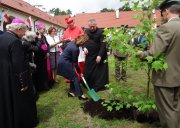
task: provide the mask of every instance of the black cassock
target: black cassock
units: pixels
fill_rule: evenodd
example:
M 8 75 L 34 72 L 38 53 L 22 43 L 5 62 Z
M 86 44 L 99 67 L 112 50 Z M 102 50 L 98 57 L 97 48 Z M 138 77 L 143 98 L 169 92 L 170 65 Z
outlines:
M 88 42 L 87 42 L 85 47 L 88 49 L 88 55 L 86 56 L 85 65 L 84 75 L 87 81 L 88 85 L 96 90 L 99 90 L 105 87 L 103 86 L 109 83 L 108 71 L 108 67 L 107 54 L 106 43 L 103 42 L 104 37 L 103 34 L 103 30 L 98 28 L 97 29 L 95 32 L 88 31 L 90 30 L 88 29 L 87 28 L 85 32 L 88 34 L 89 38 Z M 96 57 L 99 56 L 101 57 L 101 60 L 99 64 L 96 63 Z
M 23 48 L 22 43 L 18 38 L 13 32 L 5 32 L 4 34 L 0 35 L 0 67 L 1 65 L 0 74 L 0 128 L 30 128 L 34 127 L 37 123 L 37 115 L 36 106 L 32 82 L 30 79 L 30 73 L 28 69 L 28 65 L 25 62 L 24 52 Z M 21 85 L 27 85 L 28 87 L 27 91 L 22 92 L 20 91 L 21 89 Z
M 49 81 L 48 78 L 47 63 L 47 54 L 49 51 L 49 44 L 47 42 L 46 37 L 42 35 L 42 38 L 38 40 L 38 43 L 39 47 L 40 47 L 45 44 L 47 45 L 47 50 L 44 50 L 40 48 L 39 50 L 35 52 L 34 57 L 34 61 L 37 66 L 36 70 L 33 74 L 33 80 L 35 87 L 37 91 L 49 90 L 51 87 L 50 79 Z

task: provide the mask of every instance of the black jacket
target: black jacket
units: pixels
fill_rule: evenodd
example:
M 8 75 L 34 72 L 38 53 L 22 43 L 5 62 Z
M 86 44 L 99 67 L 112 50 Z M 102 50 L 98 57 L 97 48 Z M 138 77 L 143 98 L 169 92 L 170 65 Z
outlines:
M 0 74 L 0 128 L 30 128 L 34 127 L 37 118 L 36 107 L 33 89 L 31 81 L 29 81 L 31 76 L 29 72 L 28 71 L 28 65 L 26 65 L 25 61 L 24 50 L 22 44 L 22 43 L 16 34 L 12 32 L 5 32 L 4 34 L 0 35 L 0 63 L 1 67 Z M 27 85 L 28 87 L 27 91 L 22 92 L 20 91 L 22 85 Z

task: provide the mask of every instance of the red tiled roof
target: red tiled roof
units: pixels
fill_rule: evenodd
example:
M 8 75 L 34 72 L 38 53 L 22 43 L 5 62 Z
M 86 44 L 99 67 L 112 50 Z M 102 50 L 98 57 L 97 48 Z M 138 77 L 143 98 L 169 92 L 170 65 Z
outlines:
M 65 17 L 66 18 L 70 15 L 63 15 L 59 16 L 53 16 L 59 21 L 61 21 L 62 25 L 66 27 L 67 27 L 67 25 L 65 21 Z
M 37 8 L 22 0 L 1 0 L 1 4 L 5 6 L 13 8 L 22 12 L 24 12 L 30 15 L 41 19 L 47 21 L 51 23 L 65 28 L 67 26 L 65 26 L 61 23 L 62 22 L 58 20 L 52 16 L 51 16 Z
M 138 24 L 141 24 L 139 20 L 137 20 L 133 19 L 133 15 L 140 13 L 137 11 L 124 11 L 119 13 L 120 15 L 118 19 L 115 16 L 115 12 L 111 12 L 97 13 L 87 13 L 77 14 L 75 18 L 75 21 L 78 26 L 87 28 L 88 19 L 92 19 L 90 18 L 96 19 L 97 24 L 99 28 L 105 28 L 120 27 L 120 26 L 125 24 L 129 26 L 127 27 L 133 27 Z M 160 18 L 160 12 L 158 11 L 156 11 L 157 18 Z

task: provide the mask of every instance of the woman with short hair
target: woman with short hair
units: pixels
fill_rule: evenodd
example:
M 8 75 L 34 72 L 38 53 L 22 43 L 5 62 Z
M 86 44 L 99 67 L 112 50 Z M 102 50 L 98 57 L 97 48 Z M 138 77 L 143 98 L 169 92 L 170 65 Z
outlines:
M 47 41 L 50 47 L 50 64 L 52 77 L 54 82 L 57 82 L 56 72 L 57 66 L 57 62 L 59 54 L 58 49 L 58 44 L 61 43 L 59 39 L 58 38 L 54 38 L 56 37 L 56 33 L 57 31 L 55 27 L 50 27 L 48 30 L 48 34 L 50 35 L 46 36 Z
M 85 34 L 79 36 L 73 41 L 69 42 L 61 55 L 58 61 L 58 65 L 57 74 L 62 76 L 70 80 L 70 89 L 67 96 L 74 97 L 77 95 L 80 100 L 86 100 L 88 99 L 84 96 L 80 86 L 80 74 L 81 76 L 84 74 L 80 73 L 80 70 L 78 66 L 79 47 L 80 46 L 84 45 L 87 41 L 88 40 L 88 36 Z

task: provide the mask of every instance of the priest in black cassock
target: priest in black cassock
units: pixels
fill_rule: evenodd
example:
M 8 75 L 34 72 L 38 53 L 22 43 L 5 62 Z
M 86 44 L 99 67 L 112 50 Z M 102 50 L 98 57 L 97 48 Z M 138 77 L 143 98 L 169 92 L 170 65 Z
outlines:
M 37 117 L 37 113 L 35 100 L 32 82 L 30 79 L 30 73 L 28 69 L 29 64 L 28 66 L 25 62 L 24 50 L 22 44 L 21 39 L 24 34 L 25 34 L 26 28 L 25 22 L 21 19 L 15 18 L 10 25 L 10 29 L 6 32 L 4 34 L 0 35 L 0 67 L 1 65 L 0 74 L 0 128 L 32 128 L 36 126 L 38 122 Z
M 108 63 L 107 52 L 106 43 L 103 42 L 104 37 L 103 34 L 103 30 L 97 27 L 97 25 L 95 19 L 90 19 L 88 22 L 88 24 L 89 28 L 84 31 L 86 32 L 89 37 L 89 39 L 85 46 L 84 51 L 86 55 L 85 66 L 84 75 L 86 79 L 89 86 L 97 91 L 98 91 L 105 88 L 105 85 L 109 83 L 108 70 Z

